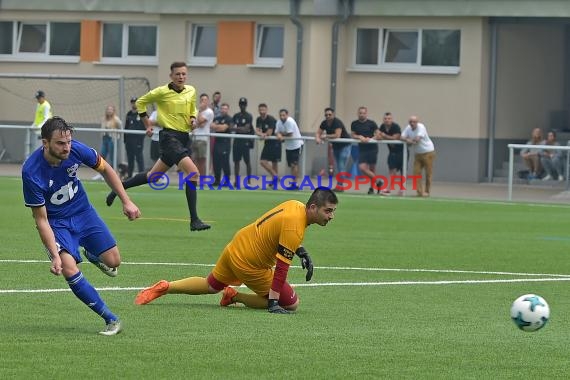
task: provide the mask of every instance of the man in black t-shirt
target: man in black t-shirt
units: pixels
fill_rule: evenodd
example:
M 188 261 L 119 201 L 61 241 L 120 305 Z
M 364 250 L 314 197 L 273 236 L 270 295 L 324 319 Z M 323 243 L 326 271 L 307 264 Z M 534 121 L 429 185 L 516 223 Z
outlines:
M 328 106 L 324 111 L 325 119 L 321 123 L 316 133 L 315 140 L 317 144 L 321 144 L 326 140 L 333 140 L 339 138 L 350 138 L 350 137 L 342 121 L 335 116 L 335 110 Z M 351 142 L 340 142 L 336 143 L 332 142 L 332 147 L 334 158 L 335 170 L 335 174 L 342 172 L 347 170 L 346 165 L 350 154 L 351 146 Z
M 272 139 L 264 140 L 264 146 L 260 158 L 260 165 L 274 178 L 278 178 L 278 164 L 281 160 L 282 150 L 280 141 Z M 258 107 L 259 116 L 256 120 L 256 134 L 263 139 L 270 136 L 274 136 L 276 122 L 275 118 L 267 113 L 268 109 L 267 105 L 265 103 L 261 103 Z
M 240 161 L 243 160 L 246 165 L 247 180 L 248 184 L 251 176 L 250 148 L 253 148 L 253 140 L 245 139 L 234 139 L 233 143 L 232 152 L 234 167 L 234 173 L 237 183 L 240 170 Z M 246 111 L 247 105 L 247 99 L 243 97 L 240 98 L 238 104 L 241 111 L 233 115 L 233 126 L 230 133 L 251 135 L 255 133 L 252 125 L 253 119 L 252 115 Z
M 379 128 L 378 139 L 381 140 L 394 140 L 399 141 L 401 136 L 401 129 L 399 125 L 393 122 L 393 116 L 389 111 L 384 114 L 383 122 Z M 398 175 L 398 171 L 401 175 L 403 164 L 403 144 L 388 144 L 389 153 L 387 161 L 390 176 Z M 386 195 L 390 194 L 390 188 L 379 190 L 379 194 Z
M 370 179 L 370 184 L 372 185 L 373 178 L 375 177 L 375 169 L 378 152 L 378 144 L 368 142 L 373 140 L 378 128 L 377 124 L 372 120 L 368 119 L 367 107 L 361 106 L 358 110 L 358 119 L 351 123 L 351 134 L 354 139 L 360 140 L 359 147 L 359 170 Z M 368 194 L 373 194 L 374 190 L 372 186 L 369 187 Z
M 211 130 L 215 133 L 228 133 L 228 138 L 221 137 L 217 136 L 213 152 L 213 164 L 215 183 L 212 185 L 217 186 L 221 183 L 221 177 L 222 169 L 225 178 L 224 183 L 229 184 L 230 172 L 229 156 L 231 148 L 230 135 L 230 129 L 233 124 L 232 118 L 229 114 L 229 105 L 226 103 L 222 103 L 220 107 L 220 115 L 215 117 L 211 125 Z

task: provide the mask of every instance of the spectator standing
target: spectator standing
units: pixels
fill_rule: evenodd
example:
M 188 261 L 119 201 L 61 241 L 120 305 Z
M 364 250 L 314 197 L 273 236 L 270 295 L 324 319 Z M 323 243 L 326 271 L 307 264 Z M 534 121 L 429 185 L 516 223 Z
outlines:
M 101 128 L 106 131 L 103 134 L 102 139 L 101 156 L 108 162 L 113 163 L 114 155 L 115 142 L 117 139 L 117 134 L 112 132 L 122 129 L 122 123 L 121 119 L 117 116 L 115 107 L 112 105 L 107 105 L 104 116 L 101 123 Z
M 242 158 L 246 166 L 247 182 L 249 184 L 251 173 L 250 149 L 253 148 L 253 140 L 247 139 L 234 139 L 232 149 L 232 156 L 234 164 L 235 186 L 238 187 L 238 180 L 240 172 L 240 163 Z M 245 97 L 240 98 L 238 103 L 240 111 L 233 116 L 233 125 L 231 129 L 231 133 L 246 135 L 250 135 L 254 134 L 253 124 L 253 118 L 251 114 L 246 111 L 247 105 L 248 103 Z
M 276 119 L 272 116 L 268 114 L 268 107 L 264 102 L 258 105 L 258 111 L 259 115 L 256 120 L 256 134 L 261 138 L 265 140 L 262 152 L 260 158 L 260 164 L 273 178 L 278 179 L 278 164 L 281 160 L 281 141 L 272 139 L 267 140 L 266 138 L 274 135 L 276 124 Z
M 35 93 L 35 97 L 37 101 L 36 109 L 33 124 L 32 122 L 33 133 L 30 134 L 30 139 L 28 143 L 27 152 L 26 157 L 42 145 L 41 130 L 42 125 L 50 118 L 53 116 L 51 105 L 46 99 L 46 95 L 44 91 L 39 90 Z
M 221 112 L 219 116 L 215 117 L 211 125 L 212 131 L 216 133 L 224 133 L 228 134 L 228 138 L 220 137 L 216 137 L 216 143 L 213 150 L 213 165 L 215 181 L 213 185 L 218 186 L 223 183 L 221 176 L 223 170 L 224 180 L 224 184 L 228 185 L 229 183 L 225 183 L 226 181 L 230 181 L 230 166 L 229 159 L 231 147 L 230 130 L 233 123 L 232 117 L 229 114 L 230 106 L 226 103 L 222 103 L 220 108 Z
M 564 162 L 565 154 L 560 150 L 543 150 L 540 155 L 541 166 L 545 169 L 546 175 L 543 179 L 545 181 L 553 179 L 557 179 L 559 181 L 564 181 Z M 545 139 L 544 145 L 560 146 L 559 142 L 556 139 L 556 131 L 548 131 L 546 141 Z
M 299 175 L 299 164 L 300 156 L 302 153 L 302 148 L 304 144 L 299 128 L 295 120 L 291 117 L 290 117 L 287 109 L 281 109 L 279 112 L 279 119 L 276 123 L 276 135 L 279 140 L 284 142 L 287 164 L 290 169 L 293 180 L 292 184 L 289 186 L 288 190 L 296 190 L 299 188 L 297 183 Z
M 138 172 L 144 172 L 144 164 L 143 151 L 145 134 L 130 134 L 124 133 L 124 142 L 126 151 L 128 168 L 128 178 L 132 177 L 134 170 L 135 161 L 136 161 Z M 131 108 L 127 113 L 125 124 L 125 130 L 145 131 L 146 129 L 140 117 L 137 112 L 136 103 L 137 97 L 130 98 Z
M 209 106 L 209 96 L 204 93 L 200 95 L 199 110 L 196 127 L 192 133 L 193 137 L 192 144 L 192 156 L 198 168 L 198 170 L 202 175 L 206 175 L 206 165 L 207 151 L 211 124 L 214 118 L 214 112 Z
M 152 127 L 151 141 L 150 152 L 150 156 L 153 162 L 153 163 L 159 159 L 160 155 L 159 133 L 162 129 L 157 122 L 157 112 L 156 110 L 151 113 L 149 117 L 149 122 Z
M 417 183 L 417 196 L 429 197 L 430 193 L 433 174 L 433 165 L 436 155 L 434 145 L 427 132 L 427 130 L 424 124 L 420 123 L 417 116 L 413 115 L 409 119 L 409 123 L 401 134 L 401 139 L 413 147 L 414 155 L 414 165 L 413 174 L 421 176 L 423 171 L 425 174 L 425 189 L 422 183 L 422 178 Z
M 530 180 L 538 178 L 541 175 L 542 169 L 540 161 L 540 157 L 541 149 L 537 148 L 525 148 L 521 150 L 520 154 L 525 164 L 529 171 L 528 179 Z M 531 139 L 527 141 L 527 145 L 540 145 L 544 144 L 544 142 L 542 134 L 542 130 L 539 128 L 534 128 L 531 133 Z
M 220 91 L 215 91 L 212 96 L 212 102 L 210 106 L 214 113 L 214 118 L 220 116 L 221 112 L 221 100 L 222 96 Z M 213 166 L 213 154 L 215 142 L 215 137 L 211 136 L 213 137 L 210 137 L 210 146 L 211 150 L 210 151 L 212 162 L 212 168 Z
M 212 102 L 210 106 L 214 113 L 214 117 L 216 117 L 220 116 L 221 112 L 221 95 L 220 91 L 215 91 L 212 96 Z
M 334 108 L 328 107 L 324 111 L 325 118 L 320 124 L 315 136 L 315 140 L 317 144 L 321 144 L 329 140 L 333 140 L 339 138 L 350 138 L 350 137 L 342 121 L 335 116 Z M 339 142 L 337 143 L 331 143 L 334 159 L 334 173 L 336 174 L 347 170 L 347 164 L 351 149 L 351 142 Z M 337 187 L 333 190 L 342 192 L 343 190 Z
M 401 129 L 399 125 L 393 121 L 393 117 L 390 112 L 386 112 L 383 118 L 383 122 L 379 128 L 377 136 L 377 140 L 394 140 L 399 141 L 401 137 Z M 403 144 L 388 144 L 389 154 L 387 159 L 387 163 L 389 170 L 390 177 L 400 174 L 402 174 L 403 162 Z M 390 188 L 386 188 L 384 189 L 378 189 L 379 194 L 384 195 L 390 195 Z
M 358 108 L 358 119 L 351 123 L 351 133 L 353 138 L 360 140 L 358 147 L 358 155 L 359 169 L 365 176 L 369 177 L 370 185 L 368 192 L 368 194 L 374 194 L 373 179 L 376 176 L 375 171 L 378 153 L 378 143 L 369 143 L 374 137 L 378 128 L 377 124 L 372 120 L 368 119 L 368 112 L 367 107 L 362 106 Z M 376 186 L 380 187 L 381 183 Z

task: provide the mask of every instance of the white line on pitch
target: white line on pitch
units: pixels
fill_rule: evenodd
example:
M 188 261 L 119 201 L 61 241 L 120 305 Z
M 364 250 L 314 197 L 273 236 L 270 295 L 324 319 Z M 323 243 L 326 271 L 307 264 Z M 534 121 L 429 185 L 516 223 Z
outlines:
M 405 285 L 447 285 L 458 284 L 458 285 L 467 284 L 513 283 L 542 282 L 549 282 L 570 281 L 570 278 L 524 278 L 522 279 L 476 280 L 452 280 L 430 281 L 396 281 L 374 282 L 352 282 L 344 283 L 340 282 L 328 283 L 319 283 L 307 284 L 303 283 L 297 284 L 290 284 L 294 287 L 302 287 L 351 286 L 382 286 Z M 44 293 L 67 292 L 71 290 L 68 288 L 58 288 L 54 289 L 0 289 L 0 294 L 39 293 Z M 143 287 L 100 287 L 102 288 L 95 288 L 99 291 L 136 291 L 144 289 Z M 241 287 L 245 287 L 243 284 Z
M 442 269 L 403 268 L 381 268 L 375 267 L 371 268 L 361 267 L 348 267 L 326 266 L 315 266 L 315 269 L 324 270 L 367 271 L 390 272 L 409 272 L 432 273 L 446 273 L 469 274 L 501 275 L 524 276 L 544 276 L 553 277 L 570 278 L 570 274 L 529 273 L 497 271 L 476 271 L 464 270 Z M 166 266 L 183 266 L 206 267 L 213 267 L 214 264 L 195 263 L 155 262 L 123 262 L 122 265 Z M 2 259 L 0 263 L 42 263 L 46 264 L 50 261 L 44 260 L 18 260 Z M 302 268 L 299 266 L 290 266 L 293 268 Z

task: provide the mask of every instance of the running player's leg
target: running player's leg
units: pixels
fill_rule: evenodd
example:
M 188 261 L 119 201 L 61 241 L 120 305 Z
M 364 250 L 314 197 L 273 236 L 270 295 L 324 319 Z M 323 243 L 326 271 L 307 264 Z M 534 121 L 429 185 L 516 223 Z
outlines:
M 93 311 L 104 319 L 109 331 L 106 335 L 113 335 L 121 331 L 120 323 L 117 316 L 111 312 L 94 287 L 92 286 L 79 269 L 77 263 L 82 261 L 79 251 L 79 241 L 78 237 L 72 234 L 70 229 L 66 228 L 53 228 L 54 234 L 59 248 L 59 252 L 62 263 L 62 273 L 74 295 Z M 112 332 L 109 328 L 110 324 L 113 327 Z
M 74 225 L 80 233 L 78 242 L 80 246 L 84 247 L 84 253 L 88 260 L 99 268 L 102 272 L 111 277 L 116 277 L 118 273 L 117 267 L 121 264 L 121 259 L 116 242 L 109 229 L 93 208 L 80 214 L 74 221 Z
M 158 173 L 166 173 L 172 165 L 168 165 L 159 158 L 152 167 L 150 171 L 138 173 L 132 177 L 123 182 L 122 183 L 124 188 L 127 189 L 147 184 L 149 180 L 154 181 L 158 180 L 162 175 Z M 111 206 L 113 203 L 117 195 L 115 192 L 111 191 L 106 198 L 106 202 L 107 206 Z

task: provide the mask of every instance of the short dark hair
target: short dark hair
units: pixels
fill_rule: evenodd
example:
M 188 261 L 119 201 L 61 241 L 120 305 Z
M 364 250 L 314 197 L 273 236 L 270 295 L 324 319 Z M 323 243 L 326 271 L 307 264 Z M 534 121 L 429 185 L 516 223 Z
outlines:
M 390 116 L 393 114 L 390 112 L 386 112 L 385 111 L 384 116 Z
M 320 186 L 316 188 L 311 195 L 306 203 L 306 207 L 308 207 L 312 204 L 314 204 L 318 207 L 324 207 L 327 203 L 338 204 L 338 199 L 336 194 L 329 188 Z
M 200 98 L 204 97 L 204 96 L 209 98 L 209 95 L 205 93 L 201 93 L 199 97 Z
M 258 105 L 258 109 L 259 107 L 263 107 L 267 108 L 267 104 L 265 103 L 261 103 Z
M 283 112 L 287 114 L 289 114 L 288 110 L 284 108 L 283 108 L 279 110 L 279 114 Z
M 58 130 L 63 133 L 69 131 L 72 135 L 74 131 L 72 126 L 67 123 L 64 119 L 58 116 L 54 116 L 46 121 L 41 128 L 41 135 L 42 139 L 46 139 L 46 140 L 50 141 L 53 135 L 54 131 Z
M 324 109 L 324 112 L 328 112 L 329 111 L 333 113 L 336 111 L 331 107 L 328 107 Z
M 217 95 L 221 95 L 221 92 L 219 91 L 215 91 L 213 94 L 213 96 Z
M 175 68 L 186 67 L 187 67 L 186 63 L 181 61 L 174 61 L 170 66 L 170 71 L 172 72 Z
M 551 130 L 547 133 L 552 133 L 555 138 L 557 137 L 556 131 L 555 130 Z

